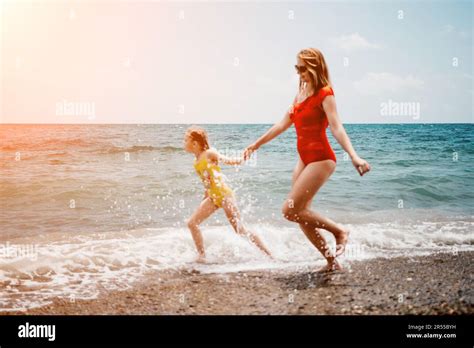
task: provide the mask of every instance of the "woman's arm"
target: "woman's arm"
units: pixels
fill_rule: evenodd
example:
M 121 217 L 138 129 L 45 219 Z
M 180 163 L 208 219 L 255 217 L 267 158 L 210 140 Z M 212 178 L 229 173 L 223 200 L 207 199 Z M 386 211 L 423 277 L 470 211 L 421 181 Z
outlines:
M 358 171 L 361 176 L 368 172 L 371 168 L 368 162 L 359 157 L 354 149 L 342 123 L 339 118 L 337 111 L 336 102 L 334 96 L 330 95 L 324 98 L 322 105 L 328 119 L 328 121 L 332 133 L 335 138 L 344 150 L 347 152 L 351 159 L 353 164 Z
M 263 145 L 267 143 L 282 133 L 290 127 L 292 123 L 290 116 L 290 112 L 288 110 L 284 115 L 283 119 L 276 123 L 269 129 L 259 138 L 252 144 L 247 147 L 244 151 L 244 159 L 246 160 L 250 157 L 251 153 L 257 150 Z M 296 96 L 295 99 L 296 101 Z

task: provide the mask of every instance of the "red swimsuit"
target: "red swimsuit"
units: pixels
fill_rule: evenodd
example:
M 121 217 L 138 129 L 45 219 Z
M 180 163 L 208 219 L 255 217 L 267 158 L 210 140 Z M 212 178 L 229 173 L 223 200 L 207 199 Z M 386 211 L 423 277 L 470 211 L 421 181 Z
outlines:
M 318 93 L 306 98 L 303 102 L 294 104 L 289 116 L 295 126 L 297 138 L 297 148 L 301 159 L 305 165 L 314 162 L 330 159 L 336 162 L 336 156 L 327 139 L 326 130 L 328 126 L 328 121 L 322 105 L 324 98 L 328 95 L 335 95 L 330 85 L 318 90 Z

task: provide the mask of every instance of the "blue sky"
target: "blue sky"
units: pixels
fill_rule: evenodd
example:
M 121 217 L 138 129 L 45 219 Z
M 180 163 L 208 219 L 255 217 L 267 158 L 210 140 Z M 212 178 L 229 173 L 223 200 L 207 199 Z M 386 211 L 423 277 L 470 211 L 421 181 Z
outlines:
M 257 1 L 235 2 L 136 2 L 92 1 L 84 3 L 53 1 L 17 2 L 5 0 L 2 4 L 2 45 L 1 49 L 2 89 L 1 121 L 7 123 L 272 123 L 282 118 L 296 93 L 298 80 L 294 67 L 297 51 L 307 47 L 319 48 L 324 54 L 330 70 L 340 117 L 346 123 L 473 122 L 473 10 L 471 1 L 406 1 L 268 2 Z M 381 114 L 382 104 L 418 105 L 418 114 Z M 81 105 L 92 105 L 93 115 L 75 111 L 70 115 L 58 114 L 58 105 Z

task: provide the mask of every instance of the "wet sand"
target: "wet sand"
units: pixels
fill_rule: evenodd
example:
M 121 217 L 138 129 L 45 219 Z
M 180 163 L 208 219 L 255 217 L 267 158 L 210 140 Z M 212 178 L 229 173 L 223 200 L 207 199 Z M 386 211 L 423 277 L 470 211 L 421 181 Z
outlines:
M 203 274 L 197 271 L 177 270 L 150 273 L 143 282 L 135 284 L 128 290 L 102 293 L 97 299 L 71 301 L 57 298 L 50 305 L 25 311 L 5 312 L 0 314 L 63 314 L 72 315 L 95 314 L 143 314 L 148 315 L 171 314 L 287 314 L 292 315 L 305 314 L 387 314 L 474 314 L 473 252 L 460 252 L 456 254 L 444 253 L 408 258 L 402 257 L 345 263 L 346 271 L 329 274 L 319 274 L 310 269 L 270 270 L 217 274 Z

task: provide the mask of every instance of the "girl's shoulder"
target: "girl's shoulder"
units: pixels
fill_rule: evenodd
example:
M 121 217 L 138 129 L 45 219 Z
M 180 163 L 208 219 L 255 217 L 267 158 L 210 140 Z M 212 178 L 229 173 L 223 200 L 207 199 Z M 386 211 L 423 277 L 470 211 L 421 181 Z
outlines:
M 205 152 L 201 155 L 204 156 L 205 156 L 206 159 L 212 161 L 217 162 L 219 156 L 218 153 L 217 149 L 216 149 L 213 147 L 212 147 L 204 151 Z
M 208 159 L 214 162 L 217 162 L 219 158 L 219 153 L 216 148 L 212 147 L 206 150 L 206 155 L 207 159 Z

